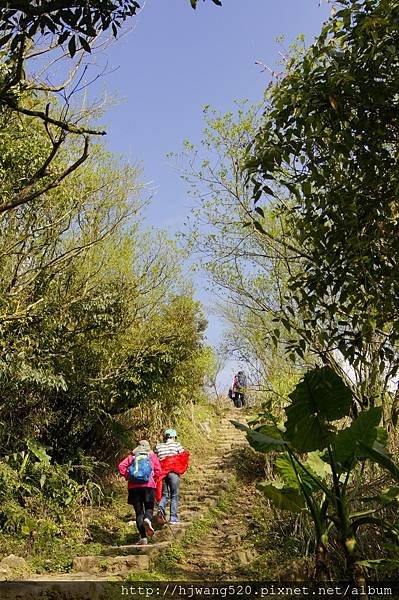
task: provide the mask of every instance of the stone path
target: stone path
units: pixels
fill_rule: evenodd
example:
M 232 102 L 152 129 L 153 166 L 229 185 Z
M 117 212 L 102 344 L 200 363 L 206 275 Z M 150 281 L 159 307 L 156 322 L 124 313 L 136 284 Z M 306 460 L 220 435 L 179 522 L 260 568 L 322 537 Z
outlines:
M 245 576 L 246 567 L 255 557 L 252 550 L 246 548 L 245 538 L 251 523 L 247 520 L 252 520 L 252 514 L 248 514 L 248 508 L 251 503 L 251 495 L 255 490 L 238 481 L 239 487 L 232 491 L 233 500 L 227 511 L 222 512 L 223 517 L 216 520 L 209 531 L 203 536 L 187 546 L 187 557 L 175 568 L 174 576 L 176 580 L 183 579 L 195 580 L 200 579 L 211 581 L 225 580 Z M 240 460 L 242 448 L 246 444 L 245 435 L 230 424 L 230 420 L 243 420 L 240 411 L 230 411 L 226 416 L 220 427 L 220 437 L 215 457 L 197 470 L 197 486 L 204 480 L 212 481 L 216 474 L 221 474 L 222 479 L 218 492 L 213 495 L 208 496 L 217 502 L 222 489 L 226 490 L 230 487 L 228 483 L 235 471 L 235 463 Z
M 120 580 L 130 573 L 148 571 L 156 558 L 166 551 L 174 541 L 182 539 L 189 526 L 207 512 L 229 488 L 233 473 L 234 451 L 245 443 L 245 435 L 230 423 L 230 419 L 238 420 L 241 416 L 239 411 L 231 410 L 221 418 L 215 453 L 204 462 L 200 457 L 195 457 L 186 476 L 182 477 L 181 486 L 180 513 L 181 524 L 172 526 L 167 524 L 157 531 L 147 546 L 140 546 L 136 544 L 104 547 L 101 555 L 76 557 L 73 562 L 73 571 L 69 573 L 62 573 L 31 576 L 27 581 L 91 581 Z M 213 560 L 221 557 L 221 537 L 211 532 L 190 548 L 190 562 L 181 566 L 180 576 L 201 574 L 206 578 L 210 571 L 209 566 Z M 226 543 L 239 542 L 238 538 L 233 540 L 228 538 L 228 533 L 219 531 Z M 216 526 L 229 529 L 229 521 Z

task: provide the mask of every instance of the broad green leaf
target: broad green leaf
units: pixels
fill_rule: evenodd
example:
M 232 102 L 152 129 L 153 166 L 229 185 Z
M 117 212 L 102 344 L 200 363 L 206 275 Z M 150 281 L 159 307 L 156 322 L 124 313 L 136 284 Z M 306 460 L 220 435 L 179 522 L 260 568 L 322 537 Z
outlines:
M 333 445 L 334 457 L 337 463 L 345 470 L 350 469 L 352 463 L 356 456 L 363 454 L 360 450 L 358 442 L 362 442 L 368 446 L 372 446 L 377 436 L 377 427 L 380 422 L 382 411 L 380 407 L 374 407 L 361 413 L 353 422 L 351 426 L 339 432 L 335 438 Z
M 237 428 L 247 433 L 247 439 L 252 448 L 253 448 L 257 451 L 266 453 L 272 451 L 283 451 L 287 444 L 282 438 L 281 433 L 277 428 L 270 425 L 263 425 L 255 430 L 254 430 L 243 424 L 232 420 L 231 423 Z
M 250 427 L 249 427 L 246 425 L 234 420 L 230 420 L 230 424 L 231 422 L 236 428 L 241 430 L 242 431 L 246 431 L 244 432 L 250 431 Z
M 303 497 L 298 490 L 284 486 L 284 483 L 280 482 L 271 483 L 265 482 L 257 485 L 257 489 L 273 503 L 277 508 L 297 513 L 305 508 L 305 502 Z
M 262 426 L 262 432 L 258 430 L 251 430 L 247 432 L 247 438 L 252 448 L 259 452 L 266 453 L 272 451 L 278 452 L 284 450 L 287 444 L 282 438 L 280 433 L 277 428 L 270 426 Z
M 298 452 L 307 452 L 324 449 L 334 438 L 334 433 L 329 426 L 324 423 L 316 415 L 303 415 L 301 419 L 293 420 L 293 413 L 291 413 L 290 420 L 285 423 L 287 429 L 286 436 Z
M 391 473 L 392 476 L 399 482 L 399 469 L 397 465 L 392 461 L 385 447 L 380 444 L 379 442 L 375 442 L 372 447 L 368 446 L 361 441 L 360 440 L 359 444 L 365 455 L 384 468 Z
M 289 396 L 293 402 L 285 410 L 287 416 L 286 427 L 286 437 L 299 452 L 306 452 L 325 449 L 334 437 L 334 433 L 328 422 L 341 418 L 349 412 L 352 396 L 351 391 L 335 373 L 328 366 L 320 369 L 317 368 L 305 374 L 303 379 Z
M 310 473 L 298 464 L 295 465 L 295 470 L 288 454 L 284 454 L 276 459 L 276 467 L 285 484 L 289 487 L 300 489 L 300 484 L 298 480 L 297 473 L 301 480 L 301 484 L 306 486 L 311 493 L 317 490 L 323 490 L 323 484 L 314 473 Z
M 281 477 L 286 485 L 291 488 L 300 489 L 300 486 L 297 477 L 288 454 L 283 454 L 276 459 L 275 465 Z
M 306 462 L 304 463 L 306 467 L 314 473 L 320 478 L 324 480 L 326 477 L 331 476 L 331 466 L 322 459 L 319 452 L 315 451 L 309 453 Z

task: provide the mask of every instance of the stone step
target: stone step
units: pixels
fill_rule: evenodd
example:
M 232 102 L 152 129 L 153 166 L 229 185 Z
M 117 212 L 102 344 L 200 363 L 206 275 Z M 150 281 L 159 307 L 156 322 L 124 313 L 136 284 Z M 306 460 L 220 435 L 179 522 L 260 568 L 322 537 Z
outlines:
M 205 507 L 206 508 L 207 504 L 195 502 L 189 502 L 181 501 L 180 504 L 180 510 L 199 511 L 203 511 Z
M 114 556 L 107 556 L 103 555 L 74 557 L 72 566 L 73 570 L 78 572 L 95 573 L 107 572 L 108 573 L 124 573 L 133 569 L 138 570 L 148 570 L 150 565 L 150 560 L 148 555 L 142 554 L 134 554 L 136 555 Z
M 181 496 L 180 503 L 181 506 L 188 506 L 189 501 L 192 499 L 198 500 L 199 505 L 204 506 L 208 506 L 214 503 L 219 499 L 219 495 L 215 494 L 210 494 L 206 497 L 202 496 L 198 496 L 195 492 Z
M 110 581 L 110 575 L 105 575 L 95 574 L 88 572 L 69 572 L 67 573 L 48 573 L 31 575 L 26 579 L 23 580 L 20 585 L 25 589 L 25 584 L 31 582 L 44 582 L 46 591 L 53 589 L 51 585 L 54 585 L 56 590 L 58 589 L 59 594 L 59 587 L 58 582 L 62 581 L 71 582 L 97 582 Z M 112 573 L 112 579 L 119 579 L 118 574 Z M 41 588 L 41 586 L 32 589 L 32 592 Z M 79 588 L 79 593 L 84 593 L 83 589 Z M 26 598 L 32 598 L 33 596 L 27 594 Z M 25 591 L 30 592 L 29 588 Z M 90 593 L 93 590 L 89 590 Z
M 196 519 L 200 518 L 202 513 L 198 511 L 194 511 L 182 510 L 180 512 L 180 519 L 181 517 L 184 521 L 188 521 L 191 522 Z
M 151 543 L 151 542 L 147 545 L 140 545 L 136 544 L 117 546 L 113 546 L 105 547 L 102 552 L 104 556 L 119 556 L 146 555 L 152 555 L 162 551 L 169 546 L 169 542 L 165 542 Z
M 183 508 L 189 508 L 193 510 L 201 510 L 203 507 L 208 505 L 210 500 L 213 502 L 217 500 L 217 496 L 216 495 L 210 498 L 206 497 L 199 499 L 194 495 L 190 496 L 180 498 L 180 506 Z
M 206 480 L 207 490 L 215 487 L 220 479 L 224 478 L 226 474 L 224 472 L 220 472 L 217 476 L 216 472 L 212 472 L 212 477 Z M 198 470 L 196 473 L 191 475 L 190 481 L 186 481 L 185 486 L 181 488 L 181 494 L 186 490 L 190 489 L 192 487 L 192 483 L 198 481 L 198 474 L 197 476 Z M 201 477 L 202 485 L 199 491 L 203 490 L 204 478 L 202 475 Z
M 215 482 L 214 487 L 211 491 L 218 491 L 222 489 L 226 484 L 228 478 L 226 476 L 225 478 L 221 478 L 216 481 L 214 480 Z M 197 478 L 192 480 L 193 489 L 194 488 L 200 489 L 203 488 L 205 484 L 206 486 L 206 479 L 204 478 Z M 195 489 L 193 490 L 195 493 Z
M 154 542 L 162 541 L 166 541 L 170 542 L 179 539 L 183 537 L 186 530 L 191 524 L 191 522 L 184 522 L 184 524 L 176 525 L 172 526 L 166 525 L 161 529 L 155 532 L 154 537 L 153 535 Z

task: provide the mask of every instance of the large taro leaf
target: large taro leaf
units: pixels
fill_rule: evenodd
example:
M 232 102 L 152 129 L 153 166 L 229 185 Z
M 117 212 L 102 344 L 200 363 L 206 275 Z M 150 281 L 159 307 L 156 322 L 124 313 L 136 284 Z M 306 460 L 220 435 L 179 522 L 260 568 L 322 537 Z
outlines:
M 247 439 L 252 448 L 259 452 L 266 453 L 272 451 L 279 452 L 284 451 L 287 444 L 282 438 L 281 432 L 275 427 L 271 425 L 263 425 L 255 430 L 250 428 L 243 424 L 235 421 L 230 422 L 236 427 L 247 433 Z
M 334 439 L 334 434 L 328 422 L 339 419 L 348 414 L 352 398 L 352 393 L 339 376 L 328 366 L 308 372 L 290 395 L 292 402 L 290 406 L 285 409 L 287 420 L 285 424 L 286 430 L 285 436 L 299 452 L 307 452 L 324 449 Z
M 359 446 L 360 442 L 368 446 L 372 446 L 377 438 L 377 429 L 381 419 L 382 411 L 380 407 L 374 407 L 361 413 L 352 423 L 349 427 L 339 432 L 334 439 L 333 448 L 334 458 L 340 470 L 346 470 L 350 469 L 355 458 L 364 458 L 364 453 Z
M 373 446 L 368 446 L 360 440 L 359 445 L 363 453 L 363 455 L 372 460 L 387 470 L 393 476 L 396 481 L 399 481 L 399 469 L 397 465 L 393 462 L 386 448 L 381 444 L 378 441 L 374 442 Z
M 305 506 L 305 501 L 299 490 L 286 486 L 281 482 L 265 482 L 257 485 L 257 489 L 273 503 L 277 508 L 297 513 L 301 511 Z
M 306 471 L 298 462 L 295 466 L 295 470 L 288 454 L 280 455 L 276 460 L 276 467 L 281 477 L 286 485 L 291 488 L 300 489 L 300 484 L 297 475 L 299 476 L 302 485 L 306 486 L 309 492 L 313 492 L 324 489 L 323 482 L 318 478 L 316 474 L 312 472 L 308 464 L 306 467 Z
M 317 450 L 308 454 L 306 462 L 304 463 L 306 468 L 316 475 L 322 480 L 324 480 L 328 477 L 332 475 L 331 466 L 324 461 L 321 455 Z

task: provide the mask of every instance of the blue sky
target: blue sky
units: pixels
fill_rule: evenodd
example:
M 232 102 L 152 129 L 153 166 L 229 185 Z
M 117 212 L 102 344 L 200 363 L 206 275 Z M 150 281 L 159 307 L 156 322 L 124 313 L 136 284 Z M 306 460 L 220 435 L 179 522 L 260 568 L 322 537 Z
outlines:
M 166 158 L 167 153 L 180 151 L 184 139 L 199 142 L 203 128 L 202 105 L 209 104 L 221 111 L 232 110 L 234 99 L 248 98 L 252 103 L 260 101 L 270 78 L 254 61 L 260 61 L 274 68 L 281 52 L 301 33 L 309 44 L 317 34 L 332 8 L 323 0 L 223 0 L 223 7 L 217 7 L 209 0 L 199 2 L 196 12 L 191 9 L 189 0 L 147 0 L 141 13 L 128 24 L 132 30 L 96 58 L 103 65 L 107 60 L 109 69 L 117 68 L 100 81 L 102 88 L 121 98 L 121 102 L 104 116 L 108 131 L 107 142 L 110 149 L 124 155 L 129 161 L 143 164 L 144 172 L 143 177 L 157 193 L 146 212 L 147 224 L 168 228 L 171 233 L 181 230 L 191 205 L 185 185 Z M 209 316 L 208 340 L 216 345 L 221 335 L 222 325 L 215 316 Z M 207 306 L 212 305 L 212 298 L 204 290 L 206 281 L 196 278 L 197 296 Z M 234 365 L 228 364 L 222 376 L 223 386 L 229 381 Z M 285 35 L 283 45 L 277 43 L 276 37 Z

